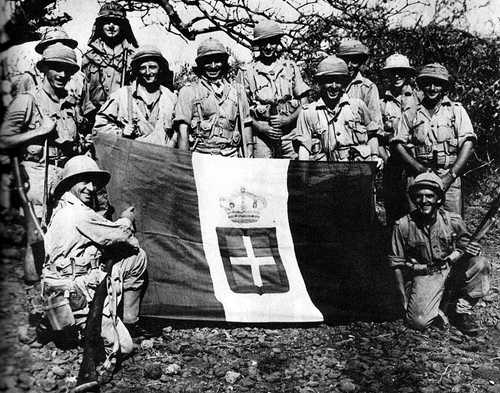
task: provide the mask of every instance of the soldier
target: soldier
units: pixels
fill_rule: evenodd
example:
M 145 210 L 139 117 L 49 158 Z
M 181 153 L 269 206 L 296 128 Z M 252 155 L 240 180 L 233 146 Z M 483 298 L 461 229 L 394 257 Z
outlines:
M 166 146 L 174 147 L 177 141 L 177 135 L 173 133 L 172 121 L 176 97 L 168 88 L 160 85 L 163 75 L 170 73 L 168 62 L 162 55 L 158 48 L 151 46 L 144 46 L 137 51 L 132 60 L 132 77 L 135 81 L 132 85 L 123 87 L 113 93 L 97 114 L 94 131 L 110 132 L 125 137 Z
M 349 83 L 346 89 L 346 94 L 352 98 L 358 98 L 364 101 L 370 113 L 371 120 L 367 127 L 368 133 L 379 133 L 383 130 L 379 94 L 377 87 L 372 81 L 362 75 L 361 68 L 367 60 L 369 56 L 369 50 L 364 44 L 357 40 L 351 39 L 347 39 L 340 42 L 336 55 L 347 63 L 349 71 Z
M 248 103 L 242 86 L 227 81 L 226 76 L 229 69 L 228 58 L 229 56 L 224 46 L 217 39 L 209 38 L 201 43 L 198 48 L 196 61 L 197 65 L 198 80 L 181 88 L 175 110 L 175 123 L 179 131 L 179 148 L 189 151 L 189 135 L 193 140 L 191 150 L 201 153 L 235 157 L 242 156 L 251 157 L 253 152 L 251 138 L 251 120 L 248 113 Z
M 381 100 L 381 108 L 384 130 L 379 136 L 380 151 L 385 162 L 383 182 L 384 192 L 384 203 L 386 211 L 386 218 L 388 225 L 392 226 L 396 219 L 401 217 L 408 212 L 406 193 L 407 184 L 404 172 L 404 165 L 396 154 L 390 151 L 390 142 L 397 129 L 403 113 L 408 112 L 414 114 L 418 103 L 418 99 L 411 82 L 412 76 L 416 73 L 415 69 L 411 66 L 407 57 L 400 54 L 393 54 L 386 59 L 384 67 L 382 71 L 387 82 L 387 89 Z
M 42 85 L 32 92 L 18 95 L 11 104 L 6 115 L 0 131 L 0 148 L 7 149 L 20 157 L 29 182 L 28 198 L 32 203 L 37 217 L 42 217 L 43 209 L 45 174 L 45 164 L 48 163 L 48 170 L 47 187 L 50 194 L 64 163 L 71 157 L 82 152 L 81 137 L 78 131 L 86 126 L 81 109 L 73 99 L 67 94 L 66 85 L 72 75 L 79 70 L 74 50 L 60 43 L 55 43 L 44 50 L 42 59 L 37 63 L 37 67 L 44 75 Z M 23 206 L 27 223 L 27 248 L 25 266 L 32 265 L 34 258 L 30 245 L 39 241 L 36 231 L 36 225 L 30 214 L 29 206 Z M 35 281 L 39 278 L 33 274 L 29 277 L 24 277 L 29 281 Z M 46 139 L 48 144 L 48 157 L 45 156 L 44 147 Z
M 471 242 L 463 220 L 458 214 L 447 211 L 441 208 L 444 199 L 443 182 L 435 173 L 428 172 L 417 176 L 409 189 L 410 196 L 416 206 L 416 210 L 398 220 L 394 226 L 389 261 L 395 270 L 408 323 L 416 329 L 423 329 L 438 321 L 438 316 L 448 315 L 451 323 L 465 334 L 472 335 L 478 334 L 479 327 L 471 315 L 472 309 L 479 299 L 488 293 L 490 285 L 490 265 L 487 259 L 481 256 L 481 246 L 476 242 Z M 461 250 L 463 256 L 450 266 L 445 259 L 456 249 Z
M 113 92 L 124 85 L 129 75 L 131 58 L 134 50 L 138 45 L 133 33 L 124 8 L 117 3 L 105 3 L 100 10 L 94 24 L 92 33 L 88 44 L 90 48 L 84 55 L 82 59 L 82 70 L 89 82 L 89 88 L 91 101 L 98 110 Z
M 362 100 L 355 98 L 349 98 L 345 93 L 349 80 L 349 74 L 347 64 L 337 56 L 329 56 L 320 62 L 316 71 L 315 78 L 320 88 L 320 99 L 307 107 L 300 113 L 297 124 L 297 140 L 299 144 L 299 160 L 344 161 L 375 161 L 380 169 L 382 165 L 382 161 L 378 154 L 378 142 L 375 134 L 368 134 L 367 127 L 371 120 L 370 115 L 367 107 Z
M 139 315 L 141 292 L 144 287 L 147 258 L 134 235 L 134 224 L 135 216 L 133 207 L 126 209 L 115 222 L 109 221 L 93 210 L 91 206 L 98 188 L 103 188 L 109 180 L 111 174 L 100 169 L 93 159 L 85 155 L 80 155 L 69 160 L 64 167 L 62 177 L 55 190 L 60 199 L 49 224 L 45 238 L 45 246 L 47 258 L 42 272 L 43 296 L 47 299 L 68 298 L 77 326 L 84 322 L 96 288 L 107 274 L 102 270 L 103 258 L 113 258 L 113 265 L 108 286 L 108 300 L 104 305 L 101 334 L 107 347 L 115 344 L 124 355 L 133 351 L 133 345 L 130 334 L 135 331 Z M 123 306 L 123 317 L 119 318 L 116 313 L 121 302 Z M 65 322 L 57 320 L 59 324 Z
M 471 121 L 467 113 L 460 103 L 452 102 L 446 94 L 450 81 L 448 70 L 440 64 L 435 63 L 424 66 L 417 77 L 417 82 L 423 93 L 422 102 L 417 106 L 415 115 L 405 112 L 392 142 L 395 146 L 395 150 L 406 164 L 409 170 L 410 182 L 414 176 L 430 169 L 434 170 L 441 177 L 446 195 L 443 208 L 461 215 L 462 209 L 461 174 L 466 163 L 472 154 L 476 138 Z
M 294 150 L 292 142 L 294 136 L 293 132 L 302 104 L 308 103 L 306 95 L 310 89 L 304 82 L 299 69 L 293 61 L 284 59 L 280 53 L 281 38 L 284 34 L 279 24 L 272 21 L 262 21 L 255 26 L 253 43 L 259 50 L 259 56 L 243 71 L 243 78 L 250 104 L 255 145 L 253 154 L 257 158 L 296 158 L 297 154 Z

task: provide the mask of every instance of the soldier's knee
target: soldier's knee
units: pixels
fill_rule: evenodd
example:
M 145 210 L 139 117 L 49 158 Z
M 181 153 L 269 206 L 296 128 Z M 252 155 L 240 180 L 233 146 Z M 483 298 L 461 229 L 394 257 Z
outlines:
M 466 274 L 468 278 L 469 278 L 476 274 L 489 275 L 491 270 L 491 266 L 489 261 L 486 257 L 480 256 L 474 256 L 469 259 L 469 265 Z
M 416 330 L 423 330 L 430 326 L 431 322 L 433 318 L 430 318 L 428 315 L 424 314 L 408 314 L 407 313 L 406 318 L 407 325 Z

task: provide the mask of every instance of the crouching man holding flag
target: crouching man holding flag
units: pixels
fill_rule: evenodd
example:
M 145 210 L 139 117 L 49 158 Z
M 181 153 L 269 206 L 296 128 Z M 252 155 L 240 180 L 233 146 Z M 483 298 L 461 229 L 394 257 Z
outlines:
M 144 286 L 147 258 L 134 235 L 134 214 L 133 207 L 126 209 L 118 220 L 114 222 L 107 220 L 93 210 L 92 206 L 97 189 L 106 185 L 110 177 L 109 173 L 100 169 L 94 160 L 87 156 L 75 156 L 66 163 L 63 170 L 62 179 L 56 187 L 55 192 L 60 198 L 47 229 L 45 240 L 47 260 L 44 266 L 42 282 L 44 297 L 48 300 L 60 295 L 67 298 L 77 324 L 83 316 L 82 323 L 90 310 L 85 332 L 86 348 L 90 340 L 97 340 L 100 335 L 103 339 L 109 360 L 119 353 L 126 354 L 132 352 L 133 344 L 129 330 L 137 328 L 141 294 Z M 93 332 L 89 332 L 88 327 L 95 323 L 95 305 L 100 302 L 101 311 L 98 316 L 102 321 Z M 87 374 L 85 384 L 96 384 L 94 359 L 90 359 L 94 366 Z M 121 318 L 117 314 L 117 309 L 121 302 L 123 306 L 123 314 Z M 57 315 L 51 319 L 57 319 Z

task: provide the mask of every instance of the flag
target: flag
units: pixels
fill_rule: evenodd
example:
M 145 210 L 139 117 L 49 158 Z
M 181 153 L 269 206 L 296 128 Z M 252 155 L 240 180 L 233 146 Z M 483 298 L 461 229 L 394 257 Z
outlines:
M 384 234 L 376 224 L 374 217 L 374 167 L 367 163 L 333 163 L 262 159 L 242 159 L 192 153 L 101 134 L 95 139 L 99 165 L 113 174 L 107 190 L 112 204 L 118 212 L 131 205 L 135 206 L 137 236 L 148 257 L 148 285 L 141 309 L 141 315 L 177 319 L 212 320 L 249 323 L 271 322 L 282 323 L 317 322 L 350 318 L 379 318 L 397 314 L 396 294 L 384 256 Z

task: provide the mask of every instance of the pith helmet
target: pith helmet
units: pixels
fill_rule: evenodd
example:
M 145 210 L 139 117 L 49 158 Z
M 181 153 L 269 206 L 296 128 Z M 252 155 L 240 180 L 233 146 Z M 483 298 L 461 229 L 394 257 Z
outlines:
M 109 181 L 110 177 L 110 173 L 100 169 L 95 161 L 87 155 L 78 155 L 67 161 L 62 172 L 62 178 L 57 185 L 54 192 L 56 195 L 60 195 L 64 192 L 69 190 L 75 180 L 82 175 L 90 175 L 95 182 L 98 188 L 104 187 Z
M 348 68 L 347 64 L 341 59 L 335 56 L 328 56 L 319 63 L 315 75 L 316 78 L 323 76 L 339 76 L 346 77 L 349 75 Z
M 408 191 L 411 198 L 414 199 L 414 194 L 415 196 L 416 191 L 424 188 L 433 190 L 441 200 L 444 196 L 443 185 L 441 178 L 433 172 L 426 172 L 416 176 L 413 182 L 410 186 Z
M 59 42 L 51 45 L 44 50 L 41 60 L 37 62 L 37 68 L 40 69 L 44 64 L 51 63 L 62 63 L 69 66 L 73 72 L 79 71 L 79 65 L 78 65 L 75 51 Z
M 253 42 L 255 43 L 263 40 L 275 37 L 281 37 L 285 34 L 279 23 L 272 21 L 268 20 L 264 20 L 255 25 L 253 34 L 254 34 Z
M 221 42 L 211 37 L 210 38 L 201 42 L 197 50 L 197 54 L 196 61 L 199 64 L 202 59 L 211 56 L 221 56 L 227 59 L 229 55 L 225 47 Z
M 408 57 L 401 54 L 393 54 L 385 59 L 385 64 L 382 70 L 384 71 L 388 71 L 396 69 L 402 70 L 406 70 L 406 72 L 410 73 L 414 73 L 416 72 L 415 68 L 410 65 Z
M 126 16 L 126 9 L 121 5 L 114 2 L 110 2 L 102 5 L 98 13 L 98 15 L 93 26 L 92 33 L 89 39 L 88 44 L 89 46 L 97 39 L 102 37 L 102 30 L 103 22 L 107 19 L 114 19 L 118 21 L 123 31 L 124 38 L 134 47 L 138 47 L 137 41 L 134 35 L 129 22 Z
M 170 68 L 168 62 L 162 54 L 159 48 L 155 46 L 151 45 L 145 45 L 140 47 L 133 57 L 131 63 L 132 71 L 136 70 L 139 65 L 143 62 L 147 60 L 156 60 L 159 64 L 162 69 L 167 70 Z
M 340 42 L 337 52 L 337 56 L 341 57 L 344 56 L 349 56 L 362 55 L 368 57 L 369 55 L 369 50 L 367 46 L 362 43 L 358 40 L 352 39 L 345 39 Z
M 39 43 L 35 47 L 35 51 L 41 55 L 47 47 L 58 42 L 71 48 L 71 49 L 75 49 L 79 43 L 76 40 L 72 39 L 68 36 L 67 32 L 61 28 L 48 29 L 43 35 Z
M 450 82 L 450 76 L 448 70 L 442 65 L 438 63 L 432 63 L 424 66 L 421 70 L 417 77 L 417 82 L 425 78 L 429 78 L 438 79 L 442 81 L 446 82 L 447 86 Z

